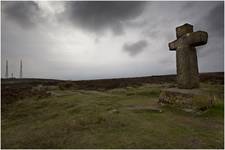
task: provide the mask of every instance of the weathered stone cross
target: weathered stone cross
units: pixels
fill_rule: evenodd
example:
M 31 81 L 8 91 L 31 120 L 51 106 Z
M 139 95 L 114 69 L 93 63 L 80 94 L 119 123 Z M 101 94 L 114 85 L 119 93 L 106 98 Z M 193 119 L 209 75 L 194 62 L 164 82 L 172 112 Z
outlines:
M 176 50 L 176 59 L 177 73 L 177 77 L 178 87 L 187 89 L 198 88 L 199 86 L 198 66 L 196 50 L 195 46 L 198 46 L 203 45 L 207 43 L 208 36 L 207 32 L 201 31 L 193 32 L 193 26 L 189 24 L 185 24 L 176 28 L 176 34 L 177 40 L 173 41 L 174 42 L 169 43 L 169 49 L 172 50 Z

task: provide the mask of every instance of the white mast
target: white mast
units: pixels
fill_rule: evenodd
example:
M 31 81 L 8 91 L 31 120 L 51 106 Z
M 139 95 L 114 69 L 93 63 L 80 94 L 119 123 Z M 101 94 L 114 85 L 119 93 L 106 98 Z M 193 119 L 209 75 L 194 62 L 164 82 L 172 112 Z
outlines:
M 6 69 L 5 78 L 8 78 L 8 60 L 6 60 Z
M 23 76 L 22 67 L 22 60 L 20 60 L 20 78 L 24 77 Z

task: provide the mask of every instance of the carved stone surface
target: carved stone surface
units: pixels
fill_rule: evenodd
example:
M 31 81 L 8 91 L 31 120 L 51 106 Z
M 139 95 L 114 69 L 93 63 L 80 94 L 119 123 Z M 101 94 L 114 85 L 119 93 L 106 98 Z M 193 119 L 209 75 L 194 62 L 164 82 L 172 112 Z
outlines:
M 203 45 L 207 43 L 208 36 L 207 32 L 201 31 L 193 32 L 193 26 L 189 24 L 185 24 L 181 26 L 176 28 L 176 32 L 177 40 L 173 41 L 174 42 L 169 43 L 169 46 L 170 50 L 176 50 L 176 59 L 177 75 L 177 79 L 178 87 L 181 88 L 187 89 L 198 88 L 199 86 L 198 66 L 196 50 L 195 46 L 198 46 Z

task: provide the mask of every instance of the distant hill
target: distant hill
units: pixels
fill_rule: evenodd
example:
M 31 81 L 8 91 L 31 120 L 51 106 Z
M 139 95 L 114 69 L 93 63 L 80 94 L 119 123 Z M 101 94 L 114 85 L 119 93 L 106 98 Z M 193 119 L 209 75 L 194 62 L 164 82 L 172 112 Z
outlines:
M 18 84 L 23 84 L 36 85 L 40 84 L 47 85 L 55 85 L 59 83 L 65 82 L 69 82 L 77 85 L 79 88 L 84 89 L 94 89 L 99 88 L 108 89 L 133 85 L 139 85 L 145 83 L 152 83 L 156 84 L 165 83 L 172 83 L 176 81 L 176 75 L 159 75 L 155 76 L 146 76 L 142 77 L 124 78 L 105 79 L 89 80 L 81 80 L 77 81 L 69 80 L 64 80 L 46 79 L 30 78 L 16 79 L 18 78 L 10 79 L 1 79 L 1 84 L 3 85 Z M 200 73 L 200 81 L 203 82 L 210 82 L 223 84 L 224 82 L 224 72 L 213 72 L 209 73 Z

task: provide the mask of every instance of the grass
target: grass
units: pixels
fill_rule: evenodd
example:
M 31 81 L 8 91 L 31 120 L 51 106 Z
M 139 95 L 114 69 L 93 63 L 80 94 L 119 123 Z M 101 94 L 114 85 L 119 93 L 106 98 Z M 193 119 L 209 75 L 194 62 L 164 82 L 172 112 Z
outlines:
M 224 122 L 223 118 L 224 110 L 224 105 L 222 93 L 223 93 L 223 85 L 218 85 L 202 84 L 201 86 L 213 94 L 218 95 L 218 103 L 203 114 L 188 113 L 178 109 L 166 106 L 161 108 L 163 113 L 144 111 L 137 113 L 125 108 L 133 106 L 155 106 L 161 89 L 164 85 L 145 85 L 137 87 L 131 87 L 114 89 L 106 91 L 87 91 L 83 90 L 67 91 L 53 90 L 61 96 L 53 96 L 41 99 L 29 98 L 21 100 L 9 105 L 2 111 L 1 142 L 2 148 L 223 148 L 224 144 Z

